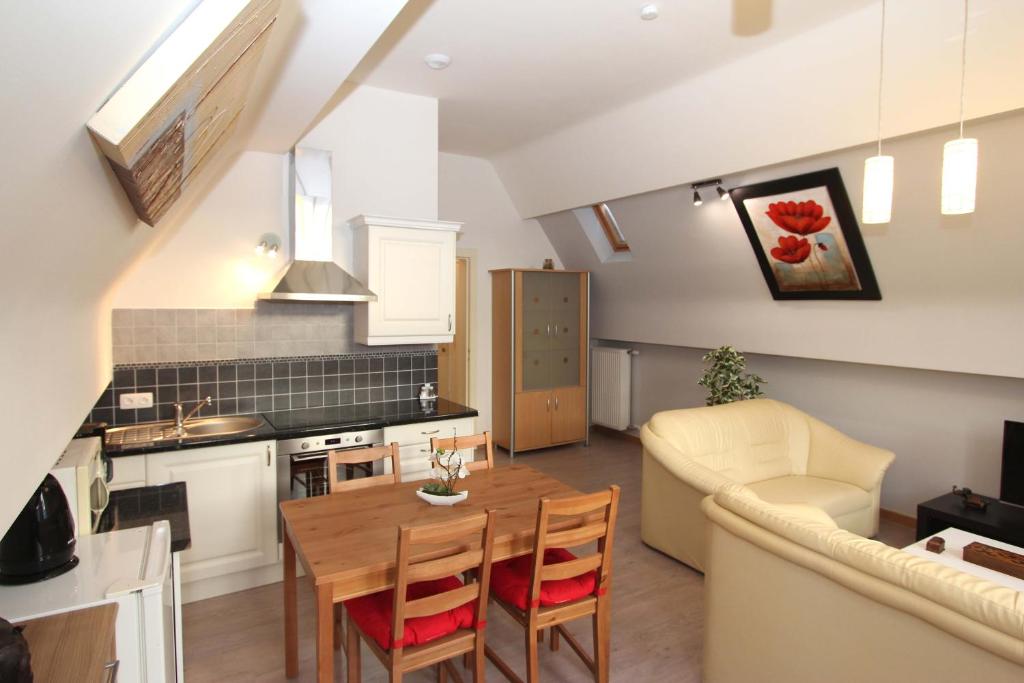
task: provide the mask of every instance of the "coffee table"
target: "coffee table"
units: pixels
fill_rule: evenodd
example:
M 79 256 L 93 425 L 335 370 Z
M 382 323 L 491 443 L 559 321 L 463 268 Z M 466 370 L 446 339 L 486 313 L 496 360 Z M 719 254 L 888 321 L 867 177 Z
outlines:
M 1024 508 L 1002 502 L 997 499 L 981 496 L 989 504 L 985 512 L 965 508 L 961 497 L 948 493 L 917 505 L 917 540 L 931 536 L 948 527 L 953 527 L 1016 546 L 1024 546 Z
M 905 552 L 946 565 L 964 572 L 1019 591 L 1024 592 L 1024 580 L 962 560 L 962 548 L 972 542 L 978 542 L 1024 555 L 1024 548 L 1005 543 L 955 528 L 947 528 L 903 548 Z M 945 541 L 945 550 L 938 554 L 925 550 L 925 544 L 932 535 L 941 536 Z

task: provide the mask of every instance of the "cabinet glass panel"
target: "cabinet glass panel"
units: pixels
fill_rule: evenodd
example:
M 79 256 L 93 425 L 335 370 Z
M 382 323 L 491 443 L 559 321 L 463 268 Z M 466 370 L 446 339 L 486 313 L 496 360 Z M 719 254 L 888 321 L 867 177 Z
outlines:
M 550 348 L 553 338 L 551 334 L 552 330 L 552 325 L 549 311 L 543 310 L 523 310 L 523 343 L 526 351 L 545 350 Z
M 552 350 L 551 366 L 552 387 L 561 387 L 579 384 L 580 379 L 579 372 L 579 349 L 577 345 L 569 348 Z
M 551 309 L 555 311 L 579 312 L 580 288 L 580 275 L 575 273 L 555 273 L 546 274 L 549 279 L 549 297 L 551 301 Z
M 523 281 L 523 309 L 524 313 L 531 311 L 551 311 L 552 303 L 551 282 L 546 273 L 526 272 L 522 274 Z
M 525 351 L 523 355 L 523 390 L 527 391 L 551 388 L 552 379 L 551 366 L 551 350 L 537 350 L 535 351 Z

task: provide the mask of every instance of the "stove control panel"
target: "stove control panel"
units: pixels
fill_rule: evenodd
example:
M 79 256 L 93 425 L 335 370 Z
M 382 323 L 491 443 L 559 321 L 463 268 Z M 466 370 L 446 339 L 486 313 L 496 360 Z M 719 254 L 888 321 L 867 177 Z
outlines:
M 292 455 L 300 453 L 310 453 L 320 451 L 378 445 L 383 444 L 384 435 L 382 429 L 380 429 L 335 433 L 277 441 L 277 455 Z

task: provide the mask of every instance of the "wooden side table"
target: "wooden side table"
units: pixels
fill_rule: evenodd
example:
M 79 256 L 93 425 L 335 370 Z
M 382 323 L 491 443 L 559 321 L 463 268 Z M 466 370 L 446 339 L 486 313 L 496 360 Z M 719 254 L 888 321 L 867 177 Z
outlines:
M 919 540 L 936 534 L 949 527 L 956 528 L 1016 546 L 1024 546 L 1024 508 L 1000 502 L 998 499 L 981 496 L 989 504 L 985 511 L 968 509 L 964 506 L 962 498 L 951 492 L 919 504 L 917 508 L 917 520 L 916 539 Z
M 95 607 L 63 613 L 22 622 L 24 629 L 23 633 L 29 648 L 34 679 L 42 683 L 111 683 L 116 681 L 118 664 L 115 648 L 115 626 L 118 605 L 111 603 Z

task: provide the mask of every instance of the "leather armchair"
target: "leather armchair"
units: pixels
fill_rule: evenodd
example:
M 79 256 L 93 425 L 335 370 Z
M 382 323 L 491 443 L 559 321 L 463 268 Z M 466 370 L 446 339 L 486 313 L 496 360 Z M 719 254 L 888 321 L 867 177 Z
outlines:
M 642 428 L 643 456 L 641 534 L 644 542 L 700 571 L 704 571 L 707 524 L 700 508 L 701 500 L 726 484 L 742 484 L 768 503 L 813 505 L 828 514 L 839 527 L 868 538 L 877 534 L 882 478 L 895 457 L 893 453 L 852 439 L 820 421 L 787 404 L 767 399 L 756 399 L 717 406 L 659 412 Z

